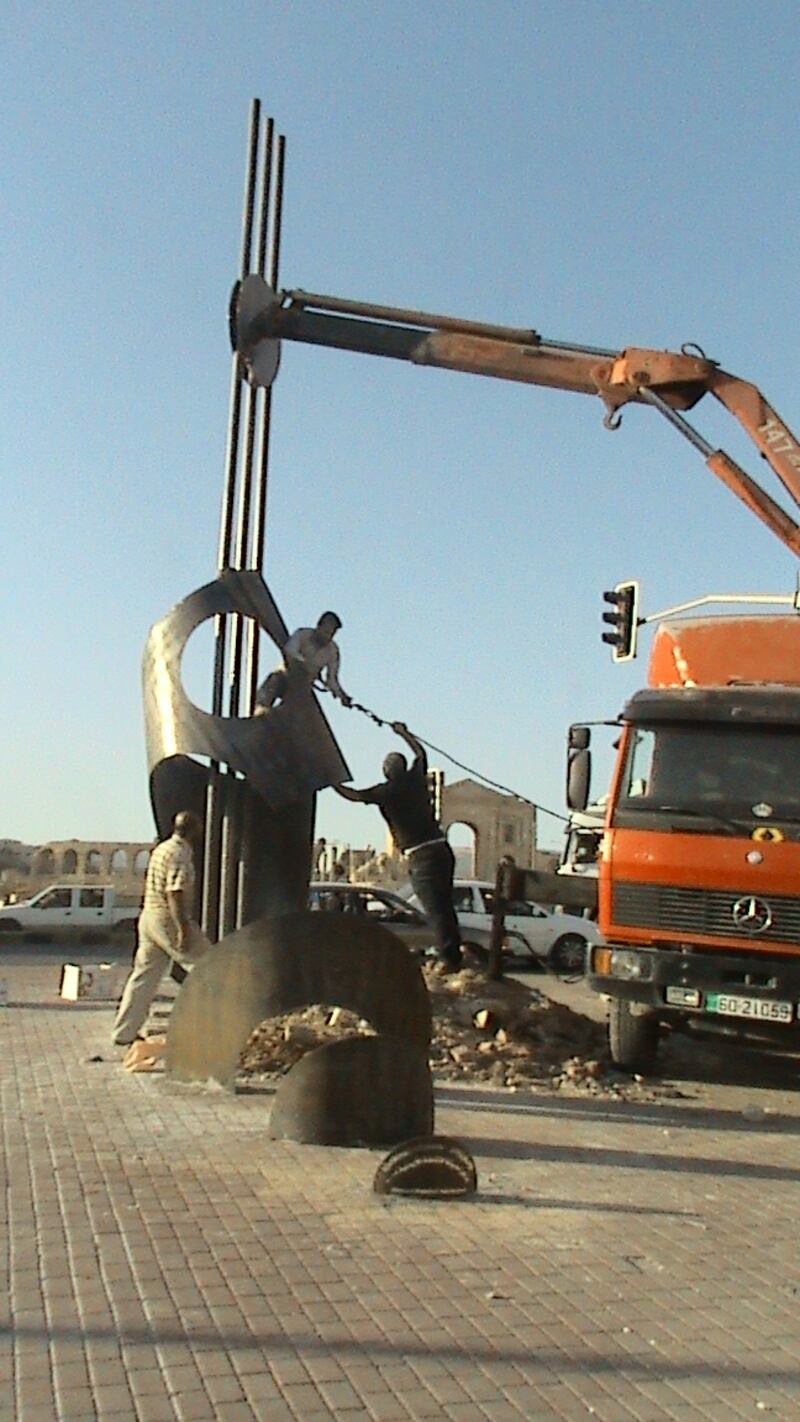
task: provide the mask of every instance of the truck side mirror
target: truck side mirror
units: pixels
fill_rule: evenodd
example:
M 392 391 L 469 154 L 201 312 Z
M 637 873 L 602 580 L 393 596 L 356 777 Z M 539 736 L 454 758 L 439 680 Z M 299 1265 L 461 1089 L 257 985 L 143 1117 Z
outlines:
M 571 751 L 583 750 L 588 748 L 590 744 L 591 732 L 588 726 L 582 725 L 573 725 L 569 727 L 568 738 L 568 749 Z
M 566 798 L 568 807 L 573 811 L 584 811 L 589 801 L 589 796 L 591 776 L 591 752 L 586 746 L 576 749 L 571 749 L 568 756 Z

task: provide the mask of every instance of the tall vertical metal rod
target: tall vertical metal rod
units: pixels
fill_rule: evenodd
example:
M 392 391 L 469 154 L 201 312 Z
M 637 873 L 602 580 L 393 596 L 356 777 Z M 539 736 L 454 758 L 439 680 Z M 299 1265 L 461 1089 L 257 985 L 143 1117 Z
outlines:
M 263 483 L 263 431 L 264 421 L 263 394 L 257 393 L 262 402 L 260 422 L 256 413 L 256 405 L 248 400 L 247 431 L 248 455 L 248 470 L 252 470 L 253 451 L 251 441 L 258 424 L 260 433 L 259 444 L 258 475 L 254 492 L 252 476 L 249 480 L 247 492 L 248 506 L 246 510 L 240 509 L 240 539 L 237 544 L 238 566 L 244 567 L 248 556 L 247 538 L 252 549 L 251 511 L 250 502 L 255 491 L 255 519 L 260 518 L 258 493 Z M 274 146 L 274 121 L 271 117 L 267 119 L 264 152 L 255 263 L 255 271 L 263 277 L 265 273 L 267 242 L 271 206 Z M 243 821 L 239 824 L 234 926 L 238 928 L 243 922 L 248 890 L 247 880 L 250 838 L 252 833 L 253 815 L 252 792 L 245 788 Z M 247 654 L 245 666 L 244 707 L 245 714 L 253 714 L 258 676 L 258 649 L 259 627 L 253 619 L 247 619 Z M 235 696 L 237 715 L 239 710 L 242 657 L 243 619 L 237 619 L 234 634 L 236 639 L 233 672 L 236 683 L 231 692 L 232 702 Z
M 239 868 L 242 856 L 244 800 L 249 790 L 229 769 L 224 776 L 224 794 L 221 806 L 219 897 L 218 920 L 220 937 L 237 928 Z M 257 411 L 259 391 L 248 383 L 244 388 L 243 410 L 244 440 L 238 475 L 238 508 L 235 534 L 231 529 L 230 565 L 236 569 L 244 569 L 250 529 Z M 240 710 L 244 619 L 240 613 L 232 617 L 231 637 L 228 658 L 228 715 L 238 717 Z M 250 174 L 251 188 L 248 241 L 242 252 L 242 258 L 252 265 L 252 230 L 255 211 L 255 191 L 258 180 L 259 127 L 256 137 L 256 163 Z M 260 240 L 261 219 L 259 220 L 258 244 Z M 268 157 L 264 164 L 265 172 L 269 165 Z
M 266 127 L 265 151 L 256 257 L 256 272 L 263 277 L 265 273 L 266 248 L 271 194 L 274 140 L 274 120 L 269 116 Z
M 278 288 L 280 252 L 282 220 L 284 182 L 285 152 L 286 139 L 284 135 L 280 135 L 278 139 L 277 162 L 277 172 L 275 204 L 272 232 L 272 246 L 269 269 L 269 283 L 276 292 Z
M 239 569 L 246 568 L 251 534 L 251 516 L 253 504 L 254 474 L 253 470 L 259 391 L 248 383 L 245 393 L 245 450 L 242 477 L 240 481 L 238 515 L 233 566 Z M 263 277 L 265 259 L 272 172 L 272 151 L 274 140 L 274 121 L 270 118 L 267 122 L 260 196 L 256 254 L 256 271 Z M 240 614 L 234 618 L 230 671 L 230 716 L 240 715 L 241 693 L 241 679 L 245 620 Z M 248 643 L 258 630 L 253 620 L 248 618 Z M 253 709 L 246 698 L 245 712 L 251 715 Z
M 214 942 L 219 936 L 219 889 L 224 870 L 220 857 L 220 767 L 218 762 L 211 762 L 206 793 L 202 925 L 208 937 Z M 231 385 L 223 496 L 217 562 L 220 573 L 230 563 L 234 505 L 238 469 L 242 376 L 238 357 L 234 354 L 232 364 Z M 240 274 L 243 280 L 249 270 L 251 252 L 260 126 L 260 100 L 254 99 L 251 106 L 241 245 Z M 215 646 L 212 707 L 214 715 L 222 715 L 226 650 L 226 619 L 221 615 L 215 619 Z
M 265 546 L 267 493 L 272 393 L 272 388 L 265 390 L 259 441 L 258 476 L 255 487 L 250 567 L 263 572 Z M 286 141 L 284 135 L 279 135 L 277 143 L 275 196 L 272 218 L 268 271 L 268 280 L 274 291 L 278 291 L 283 205 Z M 258 629 L 252 622 L 248 629 L 246 685 L 246 705 L 248 712 L 252 715 L 258 683 Z

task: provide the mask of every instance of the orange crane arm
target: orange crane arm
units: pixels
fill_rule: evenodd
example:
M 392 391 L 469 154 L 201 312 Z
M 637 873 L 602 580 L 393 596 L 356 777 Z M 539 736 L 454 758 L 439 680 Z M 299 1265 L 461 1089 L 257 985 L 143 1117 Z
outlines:
M 686 348 L 680 353 L 631 347 L 616 351 L 545 339 L 532 329 L 500 326 L 293 290 L 275 294 L 260 277 L 250 276 L 234 289 L 231 311 L 232 339 L 255 384 L 259 383 L 256 349 L 260 344 L 286 340 L 382 356 L 442 368 L 601 397 L 606 409 L 605 426 L 617 429 L 623 405 L 646 402 L 665 416 L 702 454 L 709 469 L 794 553 L 800 557 L 800 525 L 722 449 L 714 449 L 682 415 L 709 392 L 737 419 L 793 499 L 800 507 L 800 444 L 755 386 L 723 371 L 700 351 Z

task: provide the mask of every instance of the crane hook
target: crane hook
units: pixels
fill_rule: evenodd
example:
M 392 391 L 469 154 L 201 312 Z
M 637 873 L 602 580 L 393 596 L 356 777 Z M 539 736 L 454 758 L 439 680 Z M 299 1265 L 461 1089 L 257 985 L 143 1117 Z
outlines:
M 620 428 L 622 421 L 622 412 L 618 409 L 609 409 L 603 420 L 603 426 L 605 429 L 613 432 Z

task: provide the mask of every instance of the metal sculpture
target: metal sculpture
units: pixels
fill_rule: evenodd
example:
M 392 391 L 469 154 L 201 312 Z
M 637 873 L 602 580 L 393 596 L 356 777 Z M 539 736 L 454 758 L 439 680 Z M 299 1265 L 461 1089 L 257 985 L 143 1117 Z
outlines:
M 209 952 L 194 968 L 177 999 L 170 1020 L 166 1058 L 166 1071 L 176 1080 L 234 1086 L 241 1052 L 251 1032 L 260 1022 L 310 1004 L 321 1003 L 349 1008 L 373 1026 L 376 1036 L 346 1039 L 314 1050 L 293 1067 L 278 1087 L 271 1125 L 273 1135 L 322 1144 L 380 1144 L 433 1130 L 433 1103 L 428 1051 L 431 1033 L 430 1000 L 420 969 L 406 947 L 388 930 L 358 915 L 330 912 L 305 912 L 261 919 L 228 936 L 220 950 Z
M 143 681 L 148 766 L 154 815 L 161 835 L 178 809 L 192 809 L 205 816 L 201 926 L 217 946 L 191 971 L 175 1003 L 168 1032 L 164 1066 L 173 1079 L 234 1085 L 242 1048 L 253 1028 L 266 1018 L 319 1001 L 355 1008 L 374 1025 L 377 1035 L 316 1050 L 288 1075 L 278 1092 L 271 1127 L 276 1135 L 328 1144 L 382 1143 L 433 1130 L 433 1098 L 429 1065 L 430 1005 L 421 972 L 405 947 L 383 928 L 354 918 L 307 912 L 316 791 L 351 776 L 309 683 L 290 677 L 283 700 L 263 715 L 255 716 L 260 631 L 282 651 L 288 630 L 263 577 L 271 393 L 246 382 L 244 363 L 234 353 L 217 578 L 183 600 L 150 630 L 144 654 Z M 285 142 L 266 124 L 255 260 L 256 273 L 277 286 Z M 213 616 L 215 639 L 212 710 L 204 711 L 190 700 L 181 681 L 181 659 L 192 632 Z M 250 269 L 261 129 L 260 106 L 256 100 L 251 112 L 239 292 Z M 278 345 L 261 341 L 258 371 L 271 382 L 279 361 Z
M 314 696 L 298 683 L 268 716 L 219 717 L 202 710 L 189 699 L 181 680 L 181 660 L 190 635 L 206 620 L 236 613 L 264 630 L 280 648 L 288 636 L 285 624 L 259 572 L 225 570 L 218 579 L 190 595 L 150 630 L 143 659 L 144 712 L 151 797 L 159 830 L 166 834 L 175 810 L 189 807 L 202 814 L 208 797 L 209 769 L 191 757 L 201 756 L 215 766 L 225 765 L 227 774 L 215 774 L 215 800 L 223 823 L 236 828 L 237 838 L 230 837 L 218 885 L 206 884 L 205 903 L 215 905 L 224 924 L 242 924 L 261 914 L 304 907 L 308 881 L 307 858 L 313 831 L 313 795 L 318 789 L 350 777 L 348 770 Z
M 143 684 L 148 763 L 154 817 L 160 834 L 167 834 L 173 813 L 189 807 L 204 817 L 201 924 L 213 942 L 260 914 L 304 909 L 312 849 L 316 790 L 348 778 L 350 774 L 314 696 L 299 688 L 267 717 L 252 718 L 259 677 L 259 634 L 263 629 L 280 650 L 289 632 L 263 578 L 271 398 L 245 383 L 242 362 L 233 358 L 216 580 L 191 594 L 151 629 L 143 658 Z M 251 268 L 277 282 L 283 197 L 285 142 L 267 119 L 263 145 L 260 105 L 256 99 L 251 110 L 243 217 L 240 271 L 243 277 Z M 212 707 L 210 714 L 191 703 L 181 681 L 181 657 L 192 631 L 213 616 L 215 629 Z
M 433 1129 L 434 1109 L 432 1083 L 426 1050 L 401 1040 L 375 1036 L 353 1036 L 325 1045 L 305 1055 L 284 1078 L 277 1091 L 270 1119 L 270 1135 L 275 1139 L 288 1139 L 312 1144 L 342 1146 L 379 1146 L 408 1139 Z

